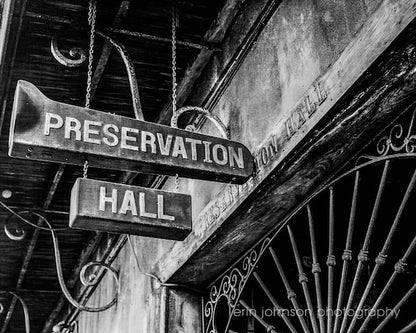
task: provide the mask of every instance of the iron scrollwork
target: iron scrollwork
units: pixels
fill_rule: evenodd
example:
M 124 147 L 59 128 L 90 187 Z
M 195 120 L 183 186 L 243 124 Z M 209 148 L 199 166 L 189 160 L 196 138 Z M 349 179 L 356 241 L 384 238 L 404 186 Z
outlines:
M 143 114 L 140 99 L 139 91 L 135 72 L 134 65 L 126 49 L 119 41 L 112 37 L 101 31 L 97 30 L 96 33 L 112 45 L 119 53 L 125 65 L 127 71 L 128 77 L 132 98 L 134 111 L 136 119 L 143 120 Z M 82 65 L 87 59 L 85 51 L 79 47 L 74 47 L 69 50 L 69 55 L 78 59 L 71 59 L 63 55 L 58 46 L 58 42 L 59 34 L 51 39 L 51 52 L 54 58 L 61 64 L 67 67 L 77 67 Z
M 59 63 L 67 67 L 78 67 L 82 65 L 86 60 L 86 53 L 82 48 L 78 47 L 74 47 L 69 50 L 69 54 L 73 59 L 67 57 L 59 50 L 58 43 L 59 35 L 52 37 L 50 49 L 53 56 Z
M 369 240 L 365 240 L 357 257 L 357 264 L 354 269 L 350 268 L 350 274 L 354 282 L 349 290 L 345 287 L 348 279 L 348 268 L 353 258 L 352 253 L 353 232 L 357 209 L 357 200 L 360 196 L 359 189 L 364 188 L 360 171 L 369 166 L 384 164 L 384 168 L 378 184 L 378 189 L 373 208 L 373 216 L 377 216 L 377 212 L 387 177 L 389 163 L 393 160 L 416 157 L 416 134 L 413 128 L 416 111 L 410 110 L 381 134 L 378 140 L 366 148 L 366 154 L 360 156 L 332 179 L 308 198 L 294 214 L 302 214 L 311 242 L 312 253 L 315 258 L 311 264 L 303 262 L 299 254 L 299 249 L 290 227 L 291 221 L 300 221 L 295 218 L 280 222 L 287 225 L 288 234 L 293 250 L 295 261 L 292 274 L 296 271 L 302 286 L 305 302 L 308 307 L 309 323 L 315 324 L 314 331 L 325 331 L 318 327 L 318 318 L 320 327 L 325 327 L 325 321 L 331 325 L 331 332 L 363 332 L 367 330 L 367 326 L 380 306 L 387 298 L 387 292 L 393 288 L 393 282 L 398 279 L 398 275 L 404 273 L 409 257 L 416 247 L 416 235 L 411 239 L 396 263 L 385 286 L 379 289 L 377 300 L 369 302 L 370 292 L 380 268 L 388 264 L 387 258 L 392 258 L 388 251 L 393 239 L 398 231 L 398 225 L 403 213 L 416 189 L 416 170 L 414 170 L 402 198 L 380 252 L 374 256 L 375 264 L 364 289 L 359 292 L 356 286 L 363 281 L 360 266 L 369 260 L 369 245 L 374 225 L 370 219 L 365 236 Z M 284 316 L 285 312 L 294 309 L 304 332 L 309 332 L 310 328 L 303 315 L 298 315 L 299 303 L 295 303 L 296 295 L 270 245 L 277 235 L 285 236 L 280 228 L 270 232 L 266 239 L 261 241 L 211 286 L 204 298 L 204 333 L 223 333 L 228 331 L 236 307 L 239 302 L 248 310 L 254 310 L 249 315 L 254 318 L 268 330 L 273 331 L 273 326 L 267 326 L 267 322 L 256 317 L 256 305 L 250 306 L 240 299 L 250 279 L 256 281 L 277 310 L 277 315 L 283 319 L 291 332 L 297 331 L 288 318 Z M 334 205 L 333 186 L 350 175 L 355 175 L 348 225 L 348 231 L 345 249 L 342 255 L 343 267 L 337 305 L 334 301 L 334 278 L 333 269 L 335 262 L 334 247 L 329 247 L 326 264 L 328 273 L 328 293 L 332 298 L 327 312 L 322 305 L 322 293 L 319 278 L 321 271 L 319 267 L 312 210 L 310 208 L 311 201 L 319 195 L 326 197 L 329 189 L 329 213 L 328 232 L 329 244 L 334 241 L 334 216 L 336 215 Z M 293 307 L 289 309 L 282 308 L 277 302 L 272 301 L 273 295 L 254 270 L 268 246 L 275 264 Z M 304 266 L 310 268 L 314 278 L 317 296 L 317 304 L 321 303 L 317 312 L 309 306 L 310 294 L 308 289 Z M 217 306 L 223 297 L 228 303 L 228 322 L 220 328 L 216 326 Z M 398 312 L 409 298 L 416 293 L 416 284 L 412 283 L 406 293 L 391 309 Z M 380 332 L 394 316 L 388 314 L 379 324 L 373 332 Z M 405 327 L 399 332 L 411 332 L 416 326 L 416 318 Z M 365 313 L 364 309 L 369 310 L 363 322 L 359 322 L 358 314 Z M 334 316 L 327 314 L 337 312 L 343 315 Z M 350 309 L 355 313 L 348 319 Z M 360 302 L 353 303 L 358 297 Z M 282 289 L 278 295 L 283 296 Z M 358 324 L 362 325 L 358 330 Z
M 80 272 L 80 280 L 83 285 L 87 287 L 93 286 L 99 283 L 100 279 L 99 277 L 101 270 L 109 272 L 115 281 L 116 287 L 116 296 L 107 304 L 100 307 L 88 307 L 77 302 L 71 295 L 65 283 L 62 271 L 61 257 L 60 255 L 58 239 L 56 233 L 59 230 L 66 230 L 69 228 L 53 228 L 49 221 L 42 215 L 33 211 L 22 211 L 16 212 L 2 202 L 0 200 L 0 205 L 12 214 L 7 220 L 10 221 L 12 217 L 16 217 L 21 221 L 37 229 L 38 229 L 50 232 L 53 241 L 55 261 L 59 284 L 65 297 L 73 306 L 82 311 L 93 312 L 99 312 L 107 310 L 114 305 L 117 301 L 120 287 L 118 275 L 114 268 L 104 262 L 98 261 L 93 261 L 88 263 L 83 266 Z M 11 240 L 18 241 L 23 239 L 21 236 L 16 236 L 11 230 L 6 222 L 4 227 L 5 233 Z M 21 215 L 31 214 L 40 220 L 38 224 L 33 223 Z M 95 266 L 100 267 L 100 270 L 97 270 L 93 273 L 87 274 L 89 268 Z M 20 226 L 15 228 L 15 230 L 20 235 L 25 235 L 26 234 Z M 46 227 L 40 225 L 42 222 Z M 94 273 L 98 271 L 100 273 Z
M 207 299 L 204 303 L 203 316 L 204 314 L 204 320 L 206 320 L 205 333 L 218 333 L 217 327 L 216 318 L 217 314 L 217 308 L 220 300 L 224 297 L 228 305 L 228 317 L 227 328 L 232 317 L 233 312 L 237 305 L 242 291 L 247 281 L 261 256 L 271 241 L 271 238 L 265 238 L 259 245 L 240 260 L 237 265 L 230 270 L 219 280 L 215 284 L 211 286 Z
M 388 132 L 379 139 L 375 147 L 376 149 L 376 155 L 365 154 L 361 156 L 357 159 L 357 163 L 360 163 L 362 158 L 371 160 L 373 159 L 385 157 L 394 153 L 400 153 L 409 154 L 416 153 L 416 134 L 412 133 L 414 131 L 413 127 L 415 118 L 416 110 L 412 114 L 408 129 L 406 130 L 404 125 L 400 123 L 393 125 Z

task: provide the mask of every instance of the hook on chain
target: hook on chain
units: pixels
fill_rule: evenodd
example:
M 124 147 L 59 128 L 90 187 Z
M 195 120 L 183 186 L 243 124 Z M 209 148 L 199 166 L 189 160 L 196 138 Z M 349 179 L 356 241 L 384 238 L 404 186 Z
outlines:
M 85 180 L 88 176 L 88 172 L 89 164 L 87 159 L 86 159 L 83 166 L 83 177 Z
M 171 122 L 171 126 L 178 129 L 178 118 L 184 113 L 192 111 L 196 112 L 205 116 L 209 120 L 217 127 L 221 134 L 225 139 L 230 139 L 230 132 L 229 130 L 220 119 L 218 116 L 214 115 L 209 111 L 201 107 L 195 106 L 187 106 L 180 108 L 177 112 L 172 115 Z M 195 126 L 186 126 L 186 130 L 195 130 Z

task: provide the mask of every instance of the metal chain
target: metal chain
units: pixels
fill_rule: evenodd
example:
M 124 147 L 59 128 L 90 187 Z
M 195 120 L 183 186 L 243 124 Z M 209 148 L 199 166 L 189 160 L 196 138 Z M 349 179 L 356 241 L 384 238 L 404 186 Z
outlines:
M 89 51 L 88 66 L 87 81 L 87 85 L 85 103 L 85 107 L 88 108 L 90 107 L 91 97 L 91 92 L 93 64 L 94 48 L 95 37 L 96 23 L 96 8 L 97 0 L 90 0 L 89 2 L 88 23 L 90 27 L 90 34 Z
M 180 191 L 180 183 L 178 174 L 176 174 L 175 177 L 175 191 L 178 192 Z
M 88 66 L 87 79 L 87 83 L 85 103 L 85 107 L 88 108 L 90 107 L 91 99 L 91 90 L 93 70 L 93 66 L 94 46 L 95 39 L 96 17 L 96 8 L 97 0 L 90 0 L 89 2 L 88 23 L 90 27 L 90 34 L 89 51 Z M 83 178 L 86 179 L 88 175 L 88 160 L 85 160 L 83 167 Z
M 86 179 L 88 175 L 88 166 L 89 168 L 88 160 L 85 160 L 83 167 L 83 178 Z
M 177 10 L 175 4 L 174 4 L 172 8 L 172 111 L 174 115 L 176 113 L 177 101 L 177 94 L 176 90 L 177 86 L 176 69 L 176 30 L 178 23 Z
M 177 93 L 176 88 L 177 90 L 176 63 L 176 29 L 178 25 L 178 17 L 176 5 L 177 4 L 173 3 L 172 10 L 172 112 L 174 116 L 177 111 Z M 178 192 L 180 191 L 180 186 L 179 177 L 177 173 L 175 176 L 175 191 Z

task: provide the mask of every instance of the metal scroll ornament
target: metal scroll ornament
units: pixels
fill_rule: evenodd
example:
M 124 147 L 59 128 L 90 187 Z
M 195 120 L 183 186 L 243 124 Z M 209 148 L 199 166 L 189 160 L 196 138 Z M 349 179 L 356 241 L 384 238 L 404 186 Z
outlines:
M 53 56 L 59 63 L 67 67 L 78 67 L 82 65 L 86 60 L 86 53 L 82 48 L 78 47 L 74 47 L 69 50 L 69 54 L 73 59 L 64 56 L 60 50 L 59 51 L 58 42 L 58 36 L 54 36 L 51 41 L 51 45 L 50 49 Z
M 99 261 L 92 261 L 83 266 L 80 272 L 80 280 L 83 285 L 87 287 L 91 287 L 99 283 L 101 274 L 105 271 L 109 273 L 115 281 L 116 287 L 116 294 L 112 300 L 106 305 L 99 307 L 89 307 L 79 303 L 72 297 L 65 283 L 63 275 L 58 239 L 56 235 L 56 231 L 61 230 L 65 230 L 68 228 L 57 229 L 52 227 L 49 221 L 39 213 L 30 211 L 22 211 L 16 212 L 2 202 L 0 201 L 1 206 L 10 212 L 12 216 L 8 218 L 9 222 L 13 216 L 21 221 L 37 229 L 48 231 L 51 233 L 54 249 L 55 261 L 59 284 L 65 297 L 73 306 L 82 311 L 93 312 L 99 312 L 104 311 L 113 306 L 117 302 L 119 291 L 119 281 L 117 272 L 109 264 Z M 21 227 L 19 226 L 12 230 L 6 222 L 4 229 L 7 236 L 14 241 L 18 241 L 24 238 L 25 233 Z M 21 215 L 31 214 L 37 218 L 38 218 L 39 222 L 45 224 L 46 227 L 41 226 L 31 222 Z M 101 268 L 94 270 L 94 273 L 88 273 L 93 266 Z
M 111 37 L 104 33 L 97 30 L 96 33 L 110 43 L 119 53 L 125 65 L 127 71 L 130 87 L 135 115 L 136 119 L 143 120 L 143 116 L 140 99 L 139 91 L 134 67 L 133 63 L 129 56 L 127 51 L 123 45 L 113 37 Z M 72 59 L 65 57 L 59 49 L 57 39 L 58 41 L 59 35 L 52 37 L 51 44 L 51 52 L 54 58 L 61 64 L 67 67 L 77 67 L 83 64 L 87 59 L 85 51 L 78 47 L 70 48 L 69 54 L 78 59 Z
M 361 156 L 361 158 L 370 159 L 378 158 L 387 156 L 394 153 L 401 153 L 410 154 L 416 152 L 416 134 L 412 134 L 416 111 L 413 111 L 409 125 L 407 131 L 402 124 L 398 123 L 391 127 L 387 134 L 381 137 L 377 143 L 376 148 L 376 155 L 374 156 L 366 154 Z M 357 162 L 361 162 L 361 159 L 358 159 Z
M 252 250 L 238 262 L 237 266 L 234 267 L 210 288 L 210 292 L 203 309 L 204 319 L 207 320 L 205 333 L 216 333 L 220 331 L 218 329 L 219 323 L 217 319 L 220 314 L 224 315 L 223 311 L 219 309 L 219 305 L 222 301 L 226 302 L 228 310 L 226 323 L 223 331 L 225 332 L 232 317 L 233 312 L 237 306 L 241 293 L 244 288 L 246 283 L 262 254 L 266 249 L 271 241 L 271 238 L 266 238 L 260 243 L 258 247 Z

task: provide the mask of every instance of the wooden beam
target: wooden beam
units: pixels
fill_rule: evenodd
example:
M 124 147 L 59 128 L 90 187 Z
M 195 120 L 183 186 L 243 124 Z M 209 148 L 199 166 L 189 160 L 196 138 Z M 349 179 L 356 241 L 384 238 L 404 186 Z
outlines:
M 24 279 L 38 239 L 40 233 L 40 229 L 35 229 L 33 233 L 27 249 L 24 258 L 16 286 L 16 289 L 20 289 L 22 287 Z M 42 209 L 48 209 L 50 205 L 59 183 L 65 169 L 65 165 L 61 164 L 58 169 L 55 175 L 51 186 L 49 190 L 45 201 L 43 205 Z M 5 333 L 7 329 L 15 307 L 17 302 L 17 297 L 13 296 L 4 321 L 1 333 Z M 38 224 L 42 223 L 41 219 L 39 219 Z
M 0 112 L 0 135 L 1 135 L 4 119 L 10 92 L 11 76 L 11 72 L 15 61 L 18 43 L 23 23 L 23 18 L 26 8 L 27 0 L 23 0 L 19 5 L 19 8 L 14 8 L 18 5 L 15 0 L 4 1 L 1 15 L 0 40 L 0 96 L 2 96 L 2 104 Z M 12 19 L 15 12 L 19 13 L 17 26 L 12 28 Z M 13 33 L 10 34 L 11 29 L 13 29 Z
M 11 25 L 13 15 L 13 11 L 15 7 L 15 0 L 5 0 L 3 3 L 1 18 L 0 31 L 0 76 L 1 78 L 4 70 L 4 63 L 7 51 L 8 44 Z
M 290 136 L 285 143 L 284 149 L 277 158 L 273 159 L 255 178 L 244 186 L 235 188 L 238 194 L 221 215 L 211 218 L 208 210 L 216 204 L 216 197 L 195 220 L 195 230 L 199 231 L 190 235 L 184 242 L 176 243 L 156 265 L 156 273 L 163 281 L 180 282 L 191 281 L 197 285 L 205 285 L 222 271 L 260 237 L 276 225 L 299 201 L 298 197 L 305 195 L 328 173 L 321 170 L 325 160 L 331 167 L 339 163 L 342 154 L 352 153 L 355 142 L 349 138 L 368 137 L 367 127 L 379 125 L 398 112 L 396 106 L 413 100 L 415 92 L 414 64 L 399 55 L 407 54 L 407 49 L 394 52 L 381 60 L 380 56 L 408 25 L 409 36 L 414 35 L 414 28 L 409 25 L 415 17 L 416 0 L 406 1 L 384 0 L 343 52 L 339 58 L 317 82 L 327 91 L 328 96 L 323 99 L 321 105 L 302 126 L 301 130 Z M 374 69 L 375 75 L 365 83 L 374 87 L 374 94 L 363 95 L 364 87 L 353 95 L 347 94 L 352 87 L 367 78 L 363 75 L 376 60 L 386 61 L 389 57 L 403 63 L 398 66 L 400 73 L 392 70 L 392 64 Z M 257 152 L 273 137 L 284 138 L 288 137 L 284 118 L 276 126 L 264 142 L 258 147 Z M 337 112 L 337 117 L 325 132 L 313 131 L 327 114 Z M 341 110 L 339 106 L 340 100 L 349 97 L 350 103 Z M 293 106 L 288 116 L 300 105 L 305 104 L 302 98 Z M 386 87 L 394 87 L 394 94 L 384 95 Z M 218 260 L 218 251 L 228 254 L 224 260 Z M 286 164 L 285 169 L 281 169 L 283 164 L 289 158 L 297 163 Z M 307 134 L 314 136 L 303 146 L 299 146 L 308 139 Z M 398 42 L 396 48 L 405 47 L 405 43 Z M 367 108 L 360 108 L 357 104 L 367 103 Z M 301 152 L 304 148 L 302 155 L 292 156 Z M 281 197 L 285 198 L 283 203 Z
M 105 30 L 113 33 L 144 39 L 164 43 L 171 44 L 172 40 L 169 38 L 162 37 L 154 35 L 142 33 L 140 32 L 127 30 L 125 29 L 120 29 L 110 28 Z M 207 49 L 220 50 L 216 49 L 214 44 L 202 43 L 196 44 L 198 43 L 189 42 L 177 39 L 175 43 L 179 46 L 184 46 L 190 48 L 199 49 Z

